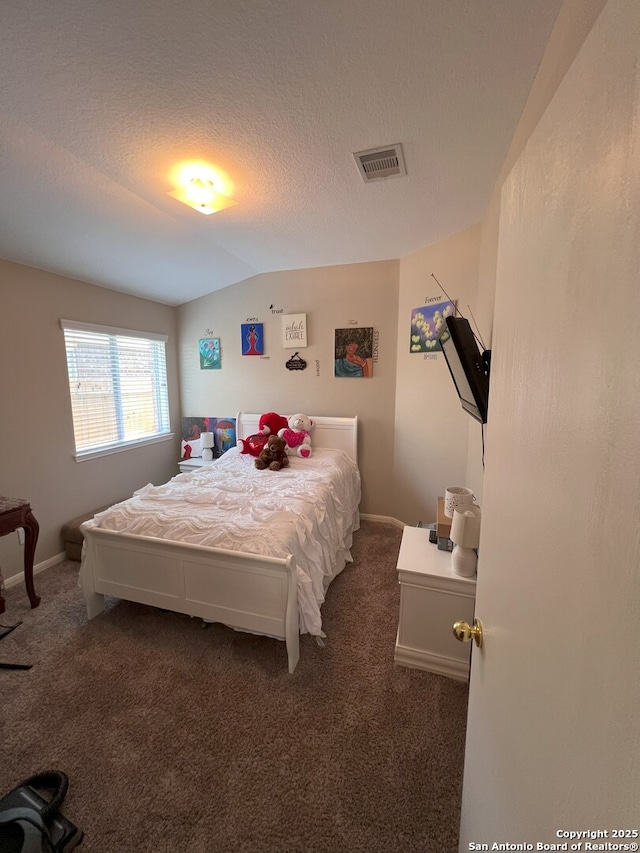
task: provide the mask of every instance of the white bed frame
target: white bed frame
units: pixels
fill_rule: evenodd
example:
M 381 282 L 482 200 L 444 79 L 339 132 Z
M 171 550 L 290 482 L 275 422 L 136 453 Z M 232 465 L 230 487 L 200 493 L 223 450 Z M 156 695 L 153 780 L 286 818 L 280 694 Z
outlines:
M 83 523 L 84 543 L 80 577 L 89 620 L 103 611 L 107 595 L 201 618 L 211 622 L 219 622 L 237 629 L 271 636 L 286 641 L 289 673 L 293 673 L 299 659 L 299 627 L 296 568 L 292 554 L 285 558 L 271 558 L 248 553 L 168 541 L 163 539 L 99 529 L 92 520 Z M 342 449 L 357 462 L 357 418 L 318 417 L 311 415 L 313 421 L 312 446 Z M 259 414 L 237 414 L 237 438 L 245 438 L 258 432 Z

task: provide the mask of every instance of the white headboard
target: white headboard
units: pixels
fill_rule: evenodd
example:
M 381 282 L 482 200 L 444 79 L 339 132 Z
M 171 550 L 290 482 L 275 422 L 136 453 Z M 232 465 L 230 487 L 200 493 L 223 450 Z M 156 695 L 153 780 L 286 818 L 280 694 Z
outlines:
M 357 464 L 358 417 L 340 417 L 316 416 L 309 414 L 314 425 L 311 431 L 312 441 L 312 446 L 340 449 L 345 451 Z M 258 432 L 260 414 L 252 414 L 238 411 L 236 429 L 237 438 L 245 438 Z

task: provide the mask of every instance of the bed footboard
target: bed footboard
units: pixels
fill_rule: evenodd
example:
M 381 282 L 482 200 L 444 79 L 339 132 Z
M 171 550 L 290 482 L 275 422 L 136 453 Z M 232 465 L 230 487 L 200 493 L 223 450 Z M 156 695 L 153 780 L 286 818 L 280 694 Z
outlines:
M 104 596 L 108 595 L 224 624 L 237 629 L 270 636 L 286 642 L 289 673 L 293 672 L 299 659 L 299 628 L 296 569 L 292 556 L 282 559 L 174 542 L 101 529 L 89 521 L 82 525 L 85 538 L 80 576 L 88 617 L 93 618 L 104 609 Z

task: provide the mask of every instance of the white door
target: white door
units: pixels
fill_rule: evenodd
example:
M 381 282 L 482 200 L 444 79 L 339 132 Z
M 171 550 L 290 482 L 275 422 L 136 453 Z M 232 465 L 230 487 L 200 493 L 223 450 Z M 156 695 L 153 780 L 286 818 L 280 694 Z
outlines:
M 501 213 L 489 420 L 486 433 L 485 474 L 476 613 L 484 627 L 484 647 L 473 650 L 462 812 L 460 851 L 491 849 L 493 844 L 525 844 L 494 849 L 538 849 L 536 843 L 569 845 L 553 849 L 638 849 L 633 847 L 590 847 L 562 833 L 600 832 L 599 843 L 637 844 L 640 838 L 614 838 L 614 832 L 640 830 L 640 2 L 610 0 L 504 186 Z

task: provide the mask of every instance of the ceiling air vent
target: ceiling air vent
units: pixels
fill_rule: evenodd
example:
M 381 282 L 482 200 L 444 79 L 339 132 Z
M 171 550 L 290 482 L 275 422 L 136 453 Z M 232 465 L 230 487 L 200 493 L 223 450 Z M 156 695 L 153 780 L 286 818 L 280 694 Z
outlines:
M 397 144 L 355 153 L 354 156 L 359 170 L 365 182 L 369 182 L 390 177 L 406 175 L 406 171 L 401 144 Z

